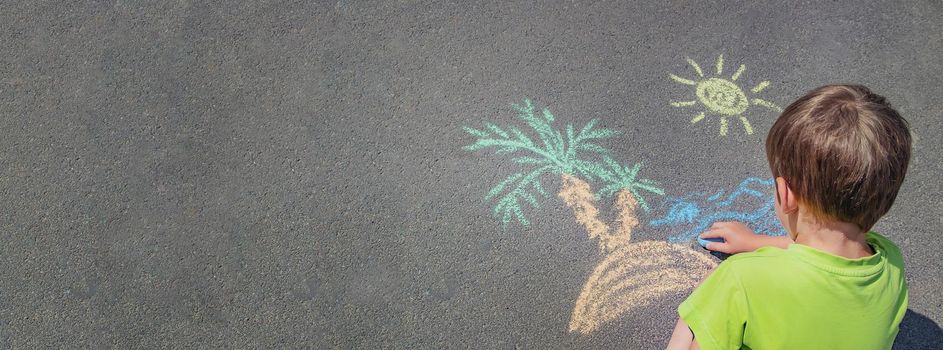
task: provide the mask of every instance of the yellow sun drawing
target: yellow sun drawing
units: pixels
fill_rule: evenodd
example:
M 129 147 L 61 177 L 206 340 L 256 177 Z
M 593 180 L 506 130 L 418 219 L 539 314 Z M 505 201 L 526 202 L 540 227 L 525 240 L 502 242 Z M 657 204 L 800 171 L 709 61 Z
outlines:
M 706 109 L 697 114 L 691 121 L 692 125 L 704 119 L 709 111 L 720 116 L 720 136 L 726 136 L 728 131 L 728 123 L 727 118 L 736 117 L 741 121 L 747 134 L 752 136 L 753 132 L 752 126 L 744 114 L 752 104 L 765 107 L 777 112 L 781 112 L 781 108 L 771 102 L 760 98 L 747 96 L 746 92 L 735 83 L 744 71 L 746 66 L 742 65 L 727 79 L 720 77 L 723 72 L 723 54 L 717 58 L 714 77 L 706 77 L 700 66 L 693 60 L 688 57 L 687 62 L 693 67 L 700 80 L 686 79 L 670 73 L 671 79 L 682 84 L 695 86 L 695 93 L 697 100 L 670 102 L 673 107 L 687 107 L 696 105 L 699 101 Z M 769 86 L 770 81 L 763 81 L 749 90 L 754 94 L 760 93 Z

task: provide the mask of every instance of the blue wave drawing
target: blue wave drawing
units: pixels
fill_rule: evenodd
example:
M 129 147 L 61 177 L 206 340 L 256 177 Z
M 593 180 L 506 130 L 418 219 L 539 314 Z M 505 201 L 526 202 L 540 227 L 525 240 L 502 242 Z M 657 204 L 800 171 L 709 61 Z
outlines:
M 688 228 L 680 233 L 669 236 L 668 241 L 675 243 L 681 243 L 689 240 L 708 230 L 711 224 L 718 221 L 739 221 L 744 223 L 752 229 L 755 233 L 773 236 L 782 236 L 786 234 L 775 214 L 773 196 L 765 193 L 761 189 L 768 189 L 774 185 L 774 180 L 752 177 L 744 180 L 731 192 L 725 196 L 723 190 L 709 196 L 699 192 L 680 197 L 669 197 L 665 203 L 668 209 L 665 215 L 650 222 L 649 226 L 656 227 L 664 226 L 679 229 Z M 704 245 L 708 242 L 698 239 L 700 244 Z M 748 208 L 745 212 L 734 208 Z M 758 207 L 756 199 L 760 199 Z

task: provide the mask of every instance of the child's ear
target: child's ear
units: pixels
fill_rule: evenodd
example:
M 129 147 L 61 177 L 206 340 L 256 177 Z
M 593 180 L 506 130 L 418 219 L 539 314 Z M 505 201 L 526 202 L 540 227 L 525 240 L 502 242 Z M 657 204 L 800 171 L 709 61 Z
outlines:
M 777 200 L 784 213 L 792 213 L 798 210 L 798 203 L 794 193 L 791 189 L 786 181 L 783 177 L 776 177 L 776 184 Z

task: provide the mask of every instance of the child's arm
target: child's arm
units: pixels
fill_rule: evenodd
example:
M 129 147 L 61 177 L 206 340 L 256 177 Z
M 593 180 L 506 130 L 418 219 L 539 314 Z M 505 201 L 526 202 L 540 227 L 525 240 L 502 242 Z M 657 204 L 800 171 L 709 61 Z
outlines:
M 688 325 L 683 320 L 679 318 L 673 333 L 665 350 L 699 350 L 700 347 Z
M 717 222 L 712 225 L 710 230 L 700 235 L 701 238 L 722 238 L 724 242 L 714 242 L 707 244 L 705 248 L 709 250 L 717 251 L 729 254 L 734 254 L 742 252 L 750 252 L 764 246 L 773 246 L 786 249 L 788 245 L 794 243 L 788 236 L 768 236 L 755 234 L 752 230 L 742 223 L 738 222 Z

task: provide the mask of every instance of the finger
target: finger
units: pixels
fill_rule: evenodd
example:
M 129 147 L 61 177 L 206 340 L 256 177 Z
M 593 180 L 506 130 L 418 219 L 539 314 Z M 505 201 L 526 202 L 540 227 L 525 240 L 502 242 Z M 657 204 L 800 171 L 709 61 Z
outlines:
M 725 230 L 717 229 L 713 229 L 708 231 L 707 231 L 699 235 L 699 237 L 703 239 L 710 238 L 722 238 L 726 239 L 729 231 Z
M 722 242 L 711 242 L 706 245 L 705 248 L 712 251 L 716 251 L 729 254 L 731 253 L 731 248 L 728 243 Z

